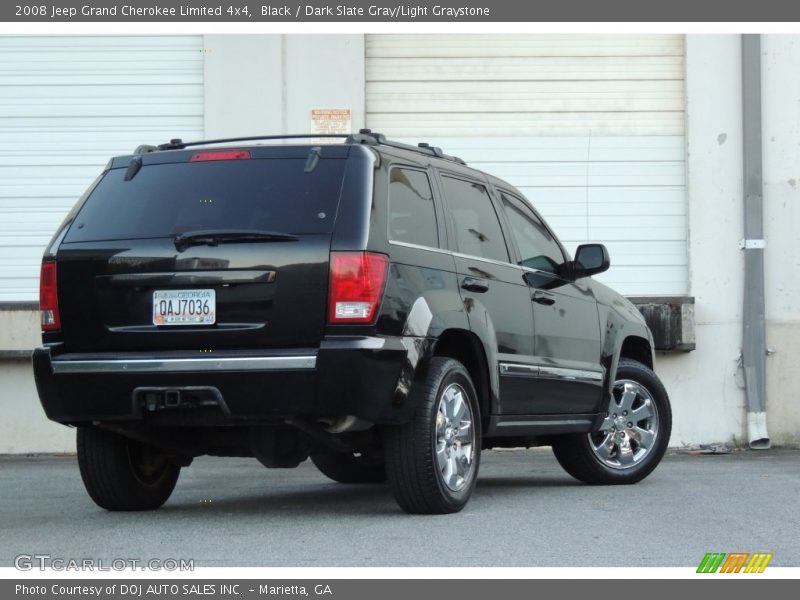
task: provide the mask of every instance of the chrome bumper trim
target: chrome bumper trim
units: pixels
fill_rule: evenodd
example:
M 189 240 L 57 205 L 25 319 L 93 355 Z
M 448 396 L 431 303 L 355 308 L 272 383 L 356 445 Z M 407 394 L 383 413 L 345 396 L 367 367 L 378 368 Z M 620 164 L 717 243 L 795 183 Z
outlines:
M 386 341 L 384 338 L 372 337 L 328 337 L 320 343 L 320 350 L 379 350 L 384 348 Z
M 253 371 L 313 369 L 316 365 L 316 355 L 304 355 L 300 356 L 238 357 L 210 358 L 140 359 L 65 360 L 52 360 L 53 374 L 96 373 L 130 373 L 151 372 L 156 373 L 198 371 Z

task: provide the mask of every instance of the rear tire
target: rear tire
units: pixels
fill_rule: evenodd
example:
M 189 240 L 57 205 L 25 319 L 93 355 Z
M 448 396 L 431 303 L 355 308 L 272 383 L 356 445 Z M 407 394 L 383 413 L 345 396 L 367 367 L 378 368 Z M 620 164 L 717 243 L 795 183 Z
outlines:
M 436 357 L 431 362 L 425 382 L 415 391 L 416 409 L 412 420 L 406 424 L 384 428 L 384 443 L 386 466 L 389 484 L 400 507 L 407 512 L 421 514 L 441 514 L 459 512 L 467 503 L 475 486 L 480 462 L 481 436 L 480 414 L 475 389 L 469 374 L 462 364 L 450 358 Z
M 170 496 L 176 484 L 181 468 L 172 463 L 162 451 L 114 433 L 92 426 L 80 426 L 77 432 L 77 447 L 79 468 L 84 485 L 91 498 L 98 506 L 111 511 L 129 511 L 152 510 L 160 507 Z
M 327 477 L 337 482 L 347 484 L 358 484 L 381 483 L 385 482 L 387 478 L 385 466 L 382 461 L 377 461 L 366 456 L 331 452 L 323 452 L 310 455 L 315 466 Z
M 577 479 L 589 484 L 612 485 L 637 483 L 649 475 L 657 466 L 666 452 L 671 431 L 671 408 L 666 390 L 654 372 L 642 363 L 628 359 L 620 359 L 618 367 L 608 414 L 600 430 L 589 434 L 573 434 L 560 436 L 554 441 L 552 446 L 556 459 L 567 472 Z

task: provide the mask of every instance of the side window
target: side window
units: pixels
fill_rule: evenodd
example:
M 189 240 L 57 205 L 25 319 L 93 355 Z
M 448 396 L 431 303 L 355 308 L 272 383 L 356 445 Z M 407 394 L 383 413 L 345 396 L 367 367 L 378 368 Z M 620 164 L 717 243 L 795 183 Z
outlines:
M 450 218 L 456 235 L 455 245 L 458 252 L 470 255 L 508 262 L 509 258 L 499 221 L 486 188 L 479 184 L 444 176 L 442 179 Z
M 561 249 L 554 237 L 540 219 L 520 200 L 501 192 L 502 203 L 508 219 L 513 237 L 517 244 L 522 259 L 520 264 L 526 267 L 555 274 L 558 274 L 558 268 L 565 260 Z
M 394 168 L 390 172 L 388 232 L 390 240 L 415 244 L 423 246 L 434 247 L 439 247 L 437 223 L 432 191 L 429 179 L 425 172 L 410 169 Z

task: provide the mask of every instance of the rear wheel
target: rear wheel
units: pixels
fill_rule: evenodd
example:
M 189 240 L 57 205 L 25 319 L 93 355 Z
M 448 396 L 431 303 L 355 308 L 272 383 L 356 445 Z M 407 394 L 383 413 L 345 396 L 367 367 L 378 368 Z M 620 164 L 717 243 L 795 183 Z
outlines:
M 390 486 L 399 505 L 407 512 L 416 513 L 439 514 L 457 512 L 465 506 L 473 491 L 479 470 L 481 440 L 480 415 L 477 402 L 477 395 L 469 374 L 462 364 L 450 358 L 437 357 L 432 360 L 426 380 L 420 389 L 415 390 L 417 406 L 413 419 L 404 425 L 387 427 L 384 432 L 384 441 L 387 473 Z
M 80 426 L 77 433 L 78 462 L 83 483 L 92 500 L 101 507 L 113 511 L 135 511 L 156 509 L 166 502 L 175 487 L 181 468 L 172 463 L 166 454 L 158 449 L 93 426 Z
M 567 472 L 579 480 L 592 484 L 629 484 L 638 482 L 651 473 L 660 462 L 667 448 L 671 430 L 671 411 L 668 397 L 663 385 L 653 371 L 641 363 L 627 359 L 620 359 L 606 418 L 598 431 L 587 434 L 576 434 L 561 436 L 553 442 L 553 451 L 558 461 Z
M 363 455 L 359 455 L 330 452 L 312 453 L 311 459 L 315 466 L 325 475 L 329 478 L 340 483 L 351 484 L 382 483 L 386 481 L 386 471 L 383 461 Z

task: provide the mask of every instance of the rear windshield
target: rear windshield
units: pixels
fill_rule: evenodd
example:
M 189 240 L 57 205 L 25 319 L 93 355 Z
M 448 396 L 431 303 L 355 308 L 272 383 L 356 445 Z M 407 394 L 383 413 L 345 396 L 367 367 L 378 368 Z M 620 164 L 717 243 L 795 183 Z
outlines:
M 104 176 L 78 214 L 64 241 L 73 242 L 168 237 L 184 232 L 213 229 L 262 230 L 295 234 L 318 234 L 332 232 L 346 160 L 342 159 L 321 159 L 309 173 L 305 171 L 307 159 L 291 158 L 272 158 L 144 165 L 130 181 L 124 181 L 127 168 L 113 169 Z

